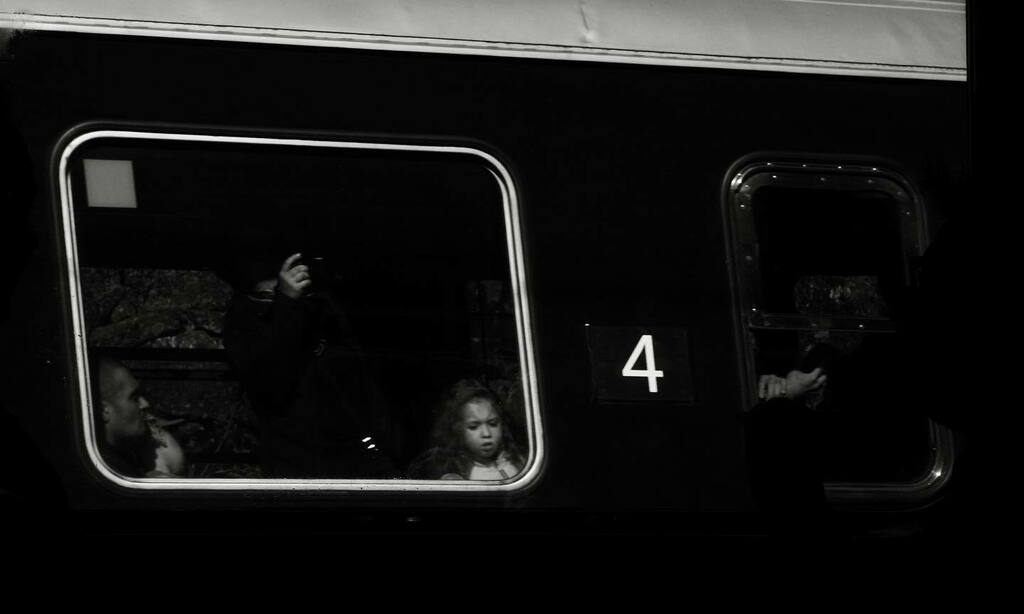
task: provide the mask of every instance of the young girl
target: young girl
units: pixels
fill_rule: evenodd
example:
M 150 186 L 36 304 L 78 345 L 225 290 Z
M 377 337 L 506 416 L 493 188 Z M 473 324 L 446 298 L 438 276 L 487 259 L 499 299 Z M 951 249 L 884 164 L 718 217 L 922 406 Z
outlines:
M 412 462 L 408 475 L 415 479 L 444 479 L 501 480 L 514 477 L 523 469 L 524 459 L 513 439 L 507 414 L 497 395 L 479 382 L 463 380 L 453 386 L 446 398 L 432 434 L 433 447 Z

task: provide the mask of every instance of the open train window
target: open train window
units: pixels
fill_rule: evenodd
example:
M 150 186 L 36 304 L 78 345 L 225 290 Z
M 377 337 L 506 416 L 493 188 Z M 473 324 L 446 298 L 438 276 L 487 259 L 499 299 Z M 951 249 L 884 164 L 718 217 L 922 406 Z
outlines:
M 422 491 L 510 492 L 524 487 L 538 476 L 543 452 L 515 187 L 507 168 L 480 145 L 210 130 L 91 125 L 69 132 L 58 150 L 58 169 L 85 448 L 98 472 L 119 485 L 139 489 Z
M 887 505 L 917 502 L 931 496 L 947 478 L 952 464 L 951 432 L 906 407 L 918 401 L 902 379 L 900 322 L 914 283 L 916 262 L 926 245 L 923 211 L 911 184 L 897 172 L 870 162 L 845 163 L 784 156 L 747 157 L 731 169 L 723 204 L 730 233 L 730 248 L 747 410 L 759 402 L 757 384 L 765 374 L 783 377 L 794 370 L 809 372 L 820 366 L 827 375 L 824 387 L 799 399 L 813 409 L 822 449 L 827 492 L 833 501 Z

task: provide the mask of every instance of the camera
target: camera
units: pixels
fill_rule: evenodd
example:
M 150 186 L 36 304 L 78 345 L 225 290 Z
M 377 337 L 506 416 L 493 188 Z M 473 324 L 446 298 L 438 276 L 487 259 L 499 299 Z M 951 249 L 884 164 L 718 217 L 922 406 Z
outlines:
M 325 289 L 330 285 L 331 279 L 329 267 L 326 259 L 322 256 L 313 256 L 306 260 L 307 267 L 308 265 L 310 278 L 312 283 L 311 286 L 314 291 L 320 291 Z

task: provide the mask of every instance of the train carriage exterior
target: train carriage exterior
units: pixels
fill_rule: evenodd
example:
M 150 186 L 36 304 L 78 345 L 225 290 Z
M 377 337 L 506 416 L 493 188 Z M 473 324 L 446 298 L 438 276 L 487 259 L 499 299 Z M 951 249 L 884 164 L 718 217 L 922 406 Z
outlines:
M 0 3 L 0 26 L 8 29 L 3 74 L 14 158 L 24 164 L 7 204 L 24 247 L 4 329 L 6 402 L 74 510 L 321 510 L 343 525 L 365 514 L 512 530 L 525 521 L 548 527 L 604 516 L 694 531 L 746 531 L 755 505 L 745 453 L 745 416 L 757 402 L 758 377 L 811 341 L 826 339 L 852 353 L 867 345 L 891 356 L 901 332 L 897 296 L 916 287 L 923 254 L 960 199 L 968 171 L 968 108 L 965 5 L 960 1 L 647 3 L 642 9 L 620 2 L 458 3 L 254 3 L 116 4 L 53 2 Z M 260 423 L 223 341 L 234 264 L 298 251 L 323 253 L 337 272 L 360 350 L 337 362 L 361 371 L 390 410 L 384 427 L 398 464 L 406 467 L 423 449 L 446 386 L 465 376 L 485 380 L 503 396 L 523 458 L 518 474 L 503 479 L 455 480 L 316 475 L 269 477 L 259 470 Z M 908 395 L 887 389 L 850 398 L 823 431 L 828 499 L 836 510 L 919 513 L 940 502 L 956 469 L 956 434 Z M 144 383 L 155 415 L 184 446 L 189 465 L 173 478 L 127 477 L 106 464 L 97 444 L 95 351 L 117 357 Z

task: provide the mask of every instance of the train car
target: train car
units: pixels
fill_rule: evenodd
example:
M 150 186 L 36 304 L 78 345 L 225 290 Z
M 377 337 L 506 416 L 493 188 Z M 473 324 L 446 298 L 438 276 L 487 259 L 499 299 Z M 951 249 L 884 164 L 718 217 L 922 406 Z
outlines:
M 25 435 L 31 484 L 47 482 L 72 512 L 302 510 L 331 527 L 439 527 L 483 530 L 615 528 L 743 535 L 767 530 L 758 498 L 788 477 L 758 466 L 751 444 L 751 413 L 777 392 L 808 411 L 812 444 L 798 460 L 820 467 L 828 506 L 854 519 L 857 533 L 917 525 L 942 501 L 957 473 L 957 435 L 922 395 L 912 322 L 925 251 L 961 200 L 968 173 L 967 25 L 964 2 L 915 0 L 650 2 L 248 2 L 131 3 L 0 0 L 9 161 L 6 197 L 15 273 L 3 332 L 5 405 Z M 116 428 L 144 431 L 158 465 L 118 457 Z M 142 426 L 118 424 L 117 393 Z M 811 392 L 791 392 L 808 372 L 818 377 Z

